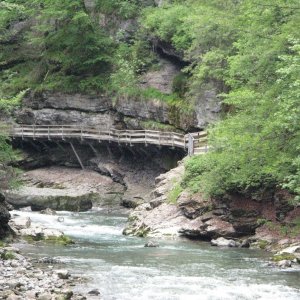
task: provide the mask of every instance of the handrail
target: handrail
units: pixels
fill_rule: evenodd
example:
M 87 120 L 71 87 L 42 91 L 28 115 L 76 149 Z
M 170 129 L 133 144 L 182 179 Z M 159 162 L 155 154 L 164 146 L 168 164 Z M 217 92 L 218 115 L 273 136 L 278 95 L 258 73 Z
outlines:
M 39 139 L 59 139 L 64 140 L 68 138 L 77 138 L 89 140 L 107 141 L 111 142 L 124 143 L 131 145 L 136 144 L 152 144 L 160 146 L 167 146 L 181 148 L 187 150 L 189 156 L 196 154 L 203 153 L 203 146 L 206 146 L 207 132 L 189 133 L 185 135 L 180 133 L 150 130 L 121 130 L 110 128 L 101 129 L 94 126 L 70 125 L 23 125 L 19 124 L 9 128 L 9 135 L 14 138 L 33 138 L 34 140 Z

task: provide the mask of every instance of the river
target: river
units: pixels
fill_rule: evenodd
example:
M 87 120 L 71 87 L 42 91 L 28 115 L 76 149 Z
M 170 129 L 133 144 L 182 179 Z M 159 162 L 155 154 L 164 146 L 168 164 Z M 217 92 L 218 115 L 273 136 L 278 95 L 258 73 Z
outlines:
M 143 299 L 160 300 L 171 300 L 218 299 L 222 300 L 231 299 L 268 299 L 272 300 L 295 299 L 300 300 L 300 268 L 280 269 L 267 266 L 269 254 L 259 250 L 227 248 L 223 249 L 212 247 L 207 242 L 191 241 L 179 239 L 175 240 L 159 240 L 160 248 L 144 248 L 147 239 L 123 236 L 122 231 L 127 217 L 123 215 L 112 215 L 100 210 L 81 213 L 60 212 L 56 215 L 43 215 L 38 213 L 14 211 L 11 213 L 25 216 L 29 216 L 33 222 L 39 222 L 49 227 L 61 230 L 67 235 L 73 238 L 76 244 L 64 247 L 41 243 L 37 245 L 27 244 L 21 244 L 22 252 L 33 258 L 49 256 L 59 258 L 66 263 L 62 268 L 67 268 L 74 274 L 81 274 L 88 278 L 88 282 L 76 288 L 82 291 L 88 291 L 97 287 L 101 293 L 101 299 L 110 300 L 139 300 Z M 64 216 L 64 222 L 58 222 L 58 216 Z

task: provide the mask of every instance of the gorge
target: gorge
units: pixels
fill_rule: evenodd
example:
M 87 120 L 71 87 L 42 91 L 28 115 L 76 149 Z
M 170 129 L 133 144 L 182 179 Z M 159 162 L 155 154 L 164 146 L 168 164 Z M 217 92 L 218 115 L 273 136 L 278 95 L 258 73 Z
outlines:
M 299 149 L 300 138 L 299 65 L 299 3 L 295 0 L 240 1 L 172 0 L 159 1 L 91 0 L 2 0 L 0 4 L 0 278 L 0 299 L 122 299 L 298 299 L 300 268 L 300 178 Z

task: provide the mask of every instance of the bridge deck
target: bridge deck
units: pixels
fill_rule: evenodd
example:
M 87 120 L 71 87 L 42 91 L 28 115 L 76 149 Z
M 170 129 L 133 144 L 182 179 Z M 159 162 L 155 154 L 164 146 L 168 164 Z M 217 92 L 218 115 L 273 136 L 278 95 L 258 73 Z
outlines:
M 151 144 L 161 146 L 166 146 L 180 148 L 187 150 L 190 155 L 203 153 L 207 151 L 207 132 L 201 132 L 183 135 L 179 133 L 149 130 L 130 130 L 102 129 L 89 126 L 65 125 L 18 125 L 12 127 L 9 131 L 12 138 L 19 138 L 46 139 L 50 140 L 59 139 L 64 140 L 70 138 L 77 138 L 83 140 L 92 140 L 114 142 L 119 143 L 123 143 L 131 145 L 136 144 Z

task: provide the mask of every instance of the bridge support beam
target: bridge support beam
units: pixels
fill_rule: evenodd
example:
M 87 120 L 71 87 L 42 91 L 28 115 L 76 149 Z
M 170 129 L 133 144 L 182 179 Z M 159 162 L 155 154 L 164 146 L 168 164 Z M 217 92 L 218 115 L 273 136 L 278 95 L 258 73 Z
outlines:
M 84 170 L 84 167 L 82 162 L 77 152 L 76 151 L 75 147 L 73 145 L 71 141 L 70 143 L 69 143 L 78 161 L 82 169 Z

